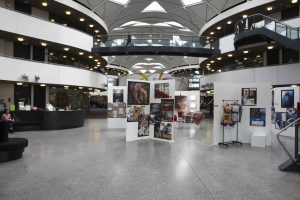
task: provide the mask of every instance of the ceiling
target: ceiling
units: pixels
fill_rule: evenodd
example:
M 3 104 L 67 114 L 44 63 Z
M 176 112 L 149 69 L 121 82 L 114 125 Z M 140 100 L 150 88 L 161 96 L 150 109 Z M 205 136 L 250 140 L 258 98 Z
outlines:
M 101 17 L 107 25 L 109 30 L 109 34 L 127 34 L 129 31 L 131 34 L 138 33 L 149 33 L 172 34 L 183 34 L 197 36 L 204 24 L 216 15 L 229 8 L 244 1 L 245 0 L 155 0 L 157 1 L 149 0 L 76 0 L 89 8 Z M 129 69 L 137 63 L 144 63 L 147 57 L 153 58 L 153 61 L 146 61 L 147 62 L 156 63 L 160 63 L 168 69 L 178 66 L 200 63 L 198 58 L 189 58 L 164 56 L 118 56 L 113 58 L 109 58 L 108 63 L 115 65 L 120 65 Z M 154 70 L 149 64 L 146 68 Z M 133 73 L 138 73 L 138 70 Z M 186 62 L 188 58 L 190 61 Z

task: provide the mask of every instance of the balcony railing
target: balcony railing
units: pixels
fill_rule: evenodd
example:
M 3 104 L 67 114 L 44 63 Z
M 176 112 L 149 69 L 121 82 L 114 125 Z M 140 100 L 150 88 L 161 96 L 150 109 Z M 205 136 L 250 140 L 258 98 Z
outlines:
M 131 35 L 101 35 L 94 37 L 94 48 L 105 47 L 116 47 L 137 46 L 141 46 L 148 47 L 146 46 L 178 47 L 198 48 L 213 49 L 219 49 L 219 41 L 217 38 L 209 37 L 199 37 L 183 35 L 173 35 L 151 34 L 133 34 Z
M 292 27 L 281 22 L 261 14 L 254 14 L 256 15 L 247 16 L 249 17 L 239 20 L 235 25 L 235 35 L 238 35 L 242 33 L 256 29 L 263 28 L 265 28 L 272 31 L 277 33 L 290 39 L 299 39 L 299 27 Z

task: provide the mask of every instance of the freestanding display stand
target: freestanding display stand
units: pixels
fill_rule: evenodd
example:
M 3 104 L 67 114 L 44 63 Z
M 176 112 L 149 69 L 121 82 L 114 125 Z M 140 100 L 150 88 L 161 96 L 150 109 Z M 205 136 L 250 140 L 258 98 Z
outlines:
M 219 146 L 223 146 L 228 147 L 228 144 L 238 144 L 242 145 L 242 142 L 239 141 L 239 127 L 240 115 L 240 111 L 238 110 L 233 110 L 235 111 L 231 110 L 232 114 L 236 114 L 238 117 L 239 118 L 235 121 L 236 129 L 236 140 L 229 142 L 225 142 L 225 125 L 223 122 L 222 127 L 222 137 L 223 135 L 222 140 L 223 141 L 219 143 Z M 223 104 L 223 108 L 226 102 L 230 102 L 232 106 L 239 106 L 238 102 L 240 102 L 237 100 L 222 100 Z

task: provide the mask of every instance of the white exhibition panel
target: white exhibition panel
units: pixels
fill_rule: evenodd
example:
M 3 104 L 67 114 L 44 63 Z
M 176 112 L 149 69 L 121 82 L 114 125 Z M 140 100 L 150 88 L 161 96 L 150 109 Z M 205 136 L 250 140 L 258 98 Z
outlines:
M 40 40 L 52 42 L 62 44 L 84 50 L 90 52 L 92 48 L 93 44 L 93 37 L 89 35 L 78 30 L 67 27 L 57 24 L 41 19 L 24 14 L 11 10 L 0 7 L 0 19 L 2 19 L 0 25 L 0 30 L 30 37 L 40 39 Z
M 28 82 L 35 82 L 35 76 L 39 76 L 40 78 L 39 82 L 42 83 L 49 84 L 68 85 L 98 88 L 103 88 L 107 83 L 107 78 L 105 75 L 94 72 L 87 70 L 71 67 L 64 66 L 24 60 L 5 57 L 0 56 L 0 80 L 10 81 L 14 81 L 18 82 L 23 81 L 21 77 L 24 73 L 25 74 L 30 77 Z
M 239 83 L 247 82 L 250 83 L 256 83 L 267 82 L 273 85 L 286 84 L 298 84 L 300 81 L 299 79 L 300 75 L 300 68 L 298 63 L 293 64 L 289 64 L 269 67 L 263 67 L 248 69 L 238 70 L 226 72 L 211 74 L 213 75 L 207 75 L 200 78 L 200 87 L 203 85 L 216 82 Z
M 242 88 L 257 88 L 257 106 L 242 106 L 242 116 L 241 121 L 239 124 L 239 141 L 246 143 L 250 143 L 251 139 L 251 135 L 254 133 L 262 133 L 267 135 L 267 146 L 271 145 L 271 132 L 270 128 L 271 124 L 271 97 L 272 99 L 271 84 L 269 83 L 238 83 L 240 84 L 232 83 L 216 82 L 214 85 L 214 140 L 213 144 L 218 146 L 218 143 L 222 141 L 222 134 L 223 128 L 221 124 L 223 116 L 223 104 L 222 100 L 239 100 L 239 103 L 241 103 Z M 266 108 L 266 122 L 265 127 L 250 126 L 250 108 Z M 225 142 L 236 140 L 236 124 L 234 127 L 226 126 L 225 129 Z
M 108 118 L 107 123 L 108 129 L 122 129 L 126 128 L 127 120 L 127 118 Z M 117 90 L 123 89 L 124 92 L 123 95 L 124 100 L 123 98 L 124 103 L 126 103 L 126 108 L 127 106 L 127 87 L 123 86 L 108 86 L 108 87 L 107 93 L 108 103 L 113 103 L 113 90 L 115 89 L 119 89 Z
M 175 91 L 175 96 L 187 96 L 188 100 L 187 102 L 188 104 L 188 112 L 200 111 L 200 91 Z M 196 104 L 195 105 L 195 106 L 192 105 Z
M 278 87 L 273 89 L 274 93 L 274 104 L 275 112 L 286 112 L 287 110 L 286 108 L 282 108 L 281 105 L 281 91 L 284 90 L 294 90 L 294 108 L 297 109 L 297 102 L 300 102 L 300 87 Z M 295 127 L 291 127 L 287 129 L 282 135 L 287 136 L 294 138 L 295 136 Z M 276 134 L 281 131 L 279 129 L 275 129 L 275 124 L 273 124 L 271 125 L 272 129 L 272 132 Z

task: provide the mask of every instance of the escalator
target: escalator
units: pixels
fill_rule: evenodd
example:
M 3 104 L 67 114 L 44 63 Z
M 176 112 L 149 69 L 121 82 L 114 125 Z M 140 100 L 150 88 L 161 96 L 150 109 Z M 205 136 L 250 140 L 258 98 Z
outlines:
M 241 46 L 251 45 L 252 44 L 264 42 L 270 43 L 274 41 L 286 47 L 294 50 L 299 52 L 300 48 L 299 31 L 299 27 L 292 27 L 288 25 L 276 20 L 261 14 L 255 14 L 243 19 L 239 21 L 235 24 L 235 36 L 234 43 L 236 50 Z

